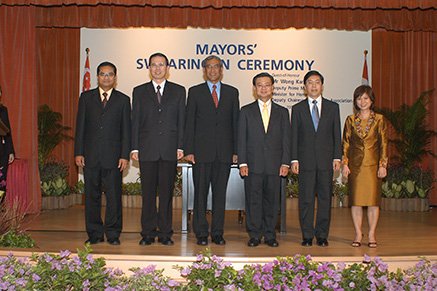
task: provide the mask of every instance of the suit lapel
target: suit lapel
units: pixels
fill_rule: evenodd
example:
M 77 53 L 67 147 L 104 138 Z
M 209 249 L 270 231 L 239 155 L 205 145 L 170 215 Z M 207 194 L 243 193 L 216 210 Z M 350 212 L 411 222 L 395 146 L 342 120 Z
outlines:
M 212 94 L 207 83 L 208 82 L 205 82 L 203 88 L 204 91 L 202 95 L 206 96 L 206 98 L 204 99 L 208 99 L 210 100 L 205 100 L 208 105 L 214 109 L 217 110 L 220 106 L 221 100 L 220 100 L 223 95 L 221 94 L 220 97 L 219 102 L 219 106 L 217 109 L 215 106 L 213 99 Z M 221 88 L 221 92 L 222 94 L 223 92 L 223 85 Z
M 316 132 L 312 119 L 310 111 L 310 108 L 308 103 L 308 99 L 305 99 L 304 102 L 304 107 L 303 118 L 305 118 L 305 122 L 310 124 L 314 132 Z M 320 125 L 320 119 L 319 121 L 319 127 Z M 309 98 L 308 96 L 307 98 Z M 322 107 L 323 109 L 323 106 Z
M 329 113 L 329 105 L 327 105 L 326 99 L 322 97 L 322 102 L 321 107 L 322 105 L 321 111 L 321 115 L 319 121 L 318 129 L 321 129 L 321 125 L 323 125 L 325 120 L 326 120 Z
M 150 98 L 152 101 L 153 102 L 157 105 L 159 104 L 157 99 L 157 95 L 155 91 L 155 89 L 152 82 L 150 80 L 150 82 L 146 84 L 146 98 Z M 165 91 L 165 86 L 164 89 Z
M 100 93 L 99 88 L 95 88 L 97 89 L 94 89 L 93 96 L 93 102 L 95 102 L 96 106 L 97 106 L 103 109 L 102 100 L 100 96 Z
M 270 116 L 267 133 L 269 132 L 272 126 L 276 126 L 280 125 L 278 123 L 280 117 L 279 110 L 279 109 L 276 104 L 272 101 L 271 102 L 271 109 Z

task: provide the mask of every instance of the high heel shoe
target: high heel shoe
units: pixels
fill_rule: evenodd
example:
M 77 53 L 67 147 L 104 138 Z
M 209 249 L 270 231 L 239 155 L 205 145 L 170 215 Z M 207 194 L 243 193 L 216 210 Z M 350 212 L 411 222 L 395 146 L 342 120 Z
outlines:
M 374 242 L 369 242 L 368 245 L 369 248 L 376 248 L 377 246 L 377 242 L 376 241 Z

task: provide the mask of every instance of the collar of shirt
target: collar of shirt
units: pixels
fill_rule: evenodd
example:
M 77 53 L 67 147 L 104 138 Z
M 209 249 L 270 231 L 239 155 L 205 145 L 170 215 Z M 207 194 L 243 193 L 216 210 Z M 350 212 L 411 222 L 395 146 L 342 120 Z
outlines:
M 207 80 L 207 84 L 211 93 L 212 93 L 213 89 L 213 85 L 216 85 L 216 90 L 218 98 L 219 101 L 220 99 L 221 83 L 222 82 L 219 82 L 215 83 L 215 84 Z
M 315 99 L 317 102 L 317 107 L 319 112 L 319 116 L 321 116 L 322 99 L 322 96 L 321 95 L 319 96 Z M 313 103 L 312 103 L 314 99 L 310 97 L 306 98 L 308 99 L 309 109 L 311 114 L 312 109 L 314 105 Z
M 269 99 L 266 103 L 265 101 L 265 104 L 262 100 L 258 99 L 258 104 L 261 114 L 264 107 L 264 104 L 268 105 L 267 106 L 267 108 L 269 115 L 270 116 L 272 104 L 271 99 Z
M 99 91 L 101 100 L 103 101 L 104 97 L 103 98 L 103 93 L 105 92 L 109 95 L 107 95 L 107 99 L 108 101 L 110 97 L 113 90 L 113 88 L 109 89 L 111 90 L 105 91 L 103 89 L 99 87 Z
M 166 81 L 165 79 L 162 83 L 158 84 L 153 80 L 152 79 L 152 83 L 154 87 L 154 89 L 155 93 L 157 90 L 157 86 L 159 85 L 160 87 L 160 91 L 162 97 L 164 89 L 166 82 Z

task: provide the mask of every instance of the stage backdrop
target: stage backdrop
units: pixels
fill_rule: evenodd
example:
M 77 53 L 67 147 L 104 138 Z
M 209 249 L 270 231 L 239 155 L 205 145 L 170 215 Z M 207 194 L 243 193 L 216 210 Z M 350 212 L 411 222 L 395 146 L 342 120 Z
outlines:
M 161 52 L 168 56 L 171 66 L 169 80 L 183 85 L 187 88 L 204 81 L 202 72 L 201 61 L 209 55 L 216 55 L 223 59 L 225 67 L 223 81 L 240 89 L 240 106 L 253 102 L 252 77 L 258 73 L 265 71 L 275 76 L 274 101 L 290 109 L 292 105 L 303 99 L 303 77 L 308 70 L 318 70 L 325 76 L 324 96 L 339 103 L 343 122 L 352 111 L 352 94 L 354 89 L 361 84 L 364 58 L 363 51 L 371 49 L 371 32 L 304 29 L 267 30 L 263 29 L 248 30 L 202 29 L 155 29 L 151 28 L 113 29 L 90 29 L 82 28 L 81 33 L 81 76 L 83 76 L 86 56 L 85 48 L 90 48 L 91 88 L 96 87 L 96 66 L 103 61 L 113 62 L 117 67 L 118 83 L 116 88 L 130 96 L 134 87 L 149 80 L 148 59 L 152 53 Z M 126 174 L 125 183 L 137 179 L 138 167 L 134 164 Z M 371 53 L 366 56 L 370 77 L 371 75 Z

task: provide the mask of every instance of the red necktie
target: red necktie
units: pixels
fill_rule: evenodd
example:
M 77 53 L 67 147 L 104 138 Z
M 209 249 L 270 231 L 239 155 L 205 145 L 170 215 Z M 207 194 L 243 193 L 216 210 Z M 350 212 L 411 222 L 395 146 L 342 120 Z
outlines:
M 215 105 L 216 109 L 218 106 L 218 96 L 216 91 L 216 87 L 218 86 L 214 85 L 213 85 L 212 89 L 213 88 L 212 94 L 213 100 L 213 101 Z
M 106 105 L 108 100 L 107 97 L 108 96 L 107 92 L 105 92 L 102 94 L 104 98 L 103 97 L 102 103 L 104 109 Z

